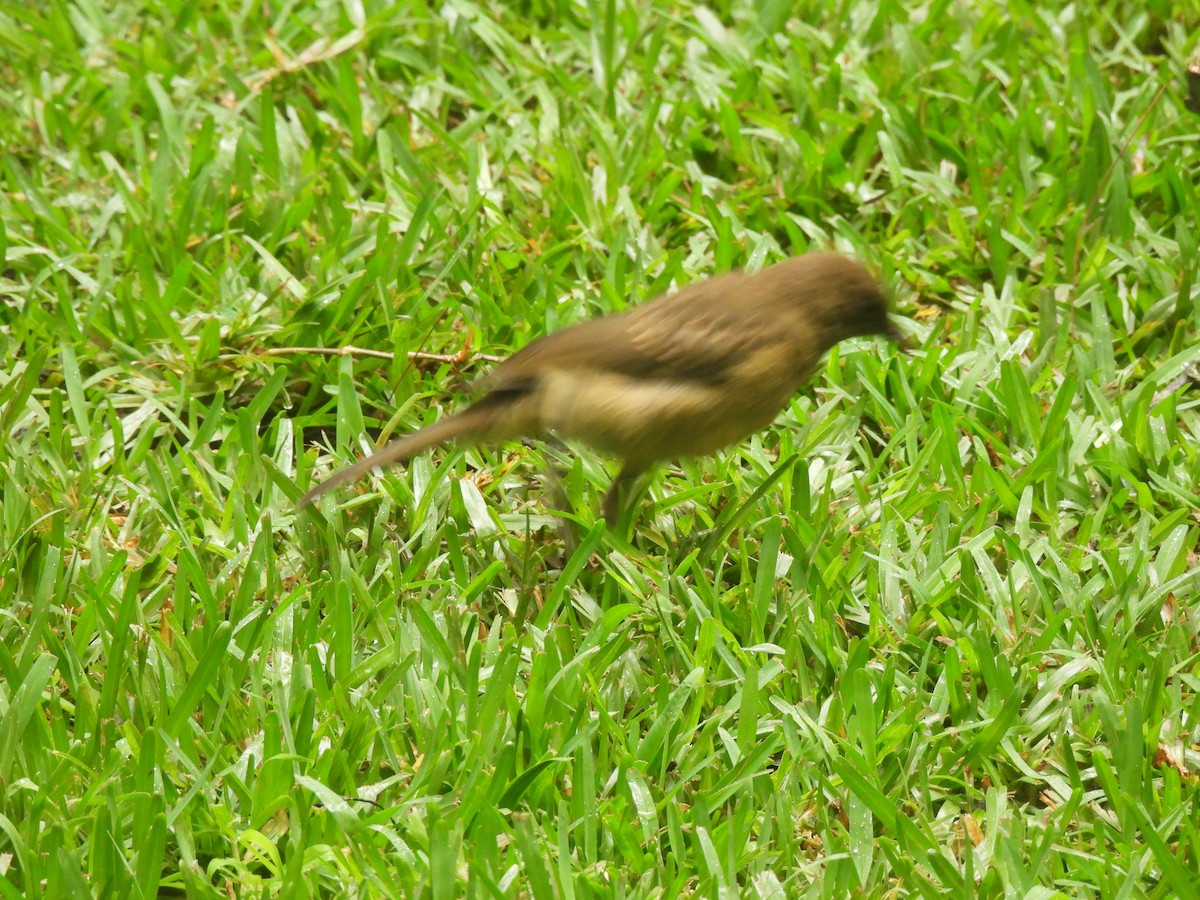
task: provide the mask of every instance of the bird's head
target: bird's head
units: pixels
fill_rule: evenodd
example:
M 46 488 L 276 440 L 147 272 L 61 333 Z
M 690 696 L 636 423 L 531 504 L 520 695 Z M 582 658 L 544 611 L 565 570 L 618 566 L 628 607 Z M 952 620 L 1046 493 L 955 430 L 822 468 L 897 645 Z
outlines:
M 903 345 L 905 340 L 889 314 L 887 297 L 879 283 L 866 268 L 851 258 L 835 253 L 812 253 L 796 258 L 799 293 L 809 305 L 814 321 L 827 331 L 833 343 L 852 337 L 880 335 Z

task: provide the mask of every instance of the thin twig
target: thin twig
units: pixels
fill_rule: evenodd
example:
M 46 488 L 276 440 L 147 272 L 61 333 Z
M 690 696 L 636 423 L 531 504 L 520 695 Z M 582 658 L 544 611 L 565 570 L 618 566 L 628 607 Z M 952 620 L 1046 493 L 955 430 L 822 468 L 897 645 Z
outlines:
M 248 78 L 245 83 L 251 94 L 257 94 L 269 83 L 279 76 L 296 72 L 314 64 L 328 60 L 351 50 L 363 41 L 367 35 L 363 30 L 355 28 L 336 40 L 321 38 L 315 41 L 293 58 L 289 59 L 277 43 L 272 34 L 268 34 L 267 43 L 278 65 Z
M 1116 167 L 1126 155 L 1130 145 L 1140 132 L 1147 118 L 1158 104 L 1170 84 L 1165 82 L 1140 117 L 1119 151 L 1114 157 L 1101 179 L 1085 211 L 1076 235 L 1076 239 L 1072 254 L 1073 280 L 1075 292 L 1078 293 L 1079 276 L 1079 256 L 1084 235 L 1093 223 L 1089 221 Z M 1075 306 L 1071 306 L 1071 322 L 1074 326 Z
M 310 354 L 310 355 L 366 357 L 393 361 L 396 355 L 392 353 L 347 345 L 340 347 L 291 347 L 269 348 L 259 351 L 257 355 L 264 356 L 288 356 Z M 496 363 L 502 362 L 505 357 L 480 353 L 465 355 L 460 352 L 452 354 L 439 354 L 422 351 L 410 351 L 405 355 L 409 361 L 432 362 L 461 365 L 481 361 Z

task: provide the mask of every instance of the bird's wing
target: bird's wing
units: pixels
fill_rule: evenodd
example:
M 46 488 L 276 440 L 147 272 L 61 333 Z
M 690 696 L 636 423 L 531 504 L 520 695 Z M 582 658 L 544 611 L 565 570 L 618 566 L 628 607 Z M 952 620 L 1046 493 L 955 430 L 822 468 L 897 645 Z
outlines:
M 694 285 L 621 315 L 587 321 L 532 342 L 500 365 L 477 384 L 485 391 L 518 391 L 530 389 L 547 368 L 565 368 L 622 374 L 633 378 L 718 383 L 726 379 L 731 368 L 759 349 L 784 339 L 773 304 L 746 303 L 744 293 L 748 279 L 736 273 Z

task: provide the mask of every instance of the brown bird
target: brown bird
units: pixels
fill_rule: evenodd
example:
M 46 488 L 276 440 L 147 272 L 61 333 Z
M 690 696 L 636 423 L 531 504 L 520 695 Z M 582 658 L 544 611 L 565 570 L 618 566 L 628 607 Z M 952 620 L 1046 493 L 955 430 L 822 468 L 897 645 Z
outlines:
M 835 253 L 813 253 L 784 261 L 753 275 L 735 272 L 692 285 L 621 314 L 593 319 L 535 340 L 503 362 L 476 384 L 483 396 L 469 408 L 389 444 L 310 489 L 300 501 L 302 507 L 336 487 L 365 475 L 368 471 L 404 461 L 433 446 L 452 441 L 471 444 L 505 441 L 546 432 L 589 445 L 623 460 L 623 466 L 602 501 L 602 514 L 615 523 L 622 489 L 657 462 L 685 456 L 708 455 L 767 426 L 815 369 L 827 350 L 842 339 L 876 334 L 898 340 L 881 288 L 861 264 Z

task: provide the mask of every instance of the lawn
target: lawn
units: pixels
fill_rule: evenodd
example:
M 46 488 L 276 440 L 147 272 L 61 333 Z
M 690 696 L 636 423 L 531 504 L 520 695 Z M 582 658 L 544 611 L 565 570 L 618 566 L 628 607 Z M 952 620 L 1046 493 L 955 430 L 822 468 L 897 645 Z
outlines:
M 1200 199 L 1200 115 L 1188 106 L 1187 65 L 1200 54 L 1200 16 L 1193 0 L 1080 4 L 931 0 L 825 3 L 386 3 L 381 0 L 18 0 L 0 9 L 0 898 L 59 897 L 1189 897 L 1200 883 Z M 606 529 L 595 512 L 615 463 L 579 448 L 538 442 L 430 453 L 297 512 L 296 499 L 316 481 L 377 444 L 461 409 L 463 390 L 500 358 L 539 335 L 732 268 L 761 266 L 817 248 L 857 255 L 885 282 L 911 350 L 868 339 L 842 343 L 774 425 L 721 456 L 662 467 L 624 530 Z

